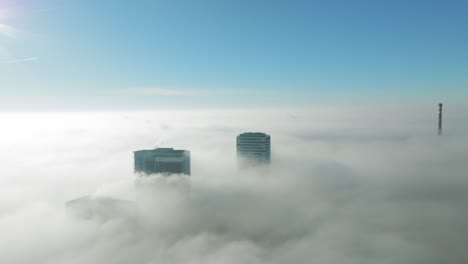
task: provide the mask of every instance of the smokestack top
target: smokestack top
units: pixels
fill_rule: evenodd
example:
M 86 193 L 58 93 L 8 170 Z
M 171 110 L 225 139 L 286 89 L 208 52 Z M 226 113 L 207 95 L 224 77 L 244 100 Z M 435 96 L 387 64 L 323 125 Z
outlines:
M 442 135 L 442 108 L 443 104 L 441 103 L 438 104 L 439 108 L 438 123 L 438 134 L 439 136 Z

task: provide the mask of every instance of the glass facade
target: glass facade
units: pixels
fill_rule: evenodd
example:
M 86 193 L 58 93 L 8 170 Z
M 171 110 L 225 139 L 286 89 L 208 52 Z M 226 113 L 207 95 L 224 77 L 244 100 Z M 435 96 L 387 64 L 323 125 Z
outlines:
M 142 150 L 134 152 L 134 170 L 136 173 L 153 174 L 159 173 L 168 174 L 183 174 L 190 175 L 190 152 L 186 150 L 176 150 L 172 148 L 159 148 L 151 150 Z
M 237 136 L 237 155 L 239 166 L 262 164 L 270 164 L 271 160 L 271 141 L 270 136 L 264 133 L 254 132 L 246 132 L 248 133 L 243 133 Z

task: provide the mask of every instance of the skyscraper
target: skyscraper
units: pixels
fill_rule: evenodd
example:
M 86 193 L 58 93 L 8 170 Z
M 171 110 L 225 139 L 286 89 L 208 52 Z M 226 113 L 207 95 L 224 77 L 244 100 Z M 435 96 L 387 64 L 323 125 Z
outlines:
M 142 150 L 134 152 L 134 171 L 138 173 L 153 174 L 157 173 L 174 174 L 183 174 L 190 175 L 190 152 L 186 150 L 176 150 L 172 148 L 158 148 L 151 150 Z
M 252 165 L 270 164 L 271 159 L 271 155 L 270 136 L 264 133 L 256 132 L 247 132 L 241 134 L 237 136 L 237 153 L 238 165 L 242 167 Z

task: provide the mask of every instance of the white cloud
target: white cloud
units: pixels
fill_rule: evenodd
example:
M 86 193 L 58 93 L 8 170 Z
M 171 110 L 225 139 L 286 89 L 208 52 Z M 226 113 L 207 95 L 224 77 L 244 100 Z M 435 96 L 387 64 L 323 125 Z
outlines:
M 11 64 L 27 62 L 38 60 L 40 59 L 36 57 L 30 57 L 32 58 L 27 58 L 14 60 L 4 61 L 0 61 L 0 64 Z
M 0 23 L 0 34 L 2 34 L 8 37 L 13 38 L 18 38 L 21 32 L 21 31 L 16 28 L 15 27 Z
M 151 96 L 151 95 L 172 96 L 191 96 L 196 94 L 193 91 L 177 89 L 159 88 L 155 87 L 153 88 L 134 88 L 126 90 L 125 92 L 129 94 L 140 95 L 147 95 Z

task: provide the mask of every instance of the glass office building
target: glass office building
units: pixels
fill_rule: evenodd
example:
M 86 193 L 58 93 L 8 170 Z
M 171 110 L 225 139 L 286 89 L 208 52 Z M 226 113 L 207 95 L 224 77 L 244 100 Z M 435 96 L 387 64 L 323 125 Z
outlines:
M 264 133 L 256 132 L 247 132 L 241 134 L 237 136 L 237 153 L 238 165 L 241 167 L 252 165 L 265 165 L 270 164 L 271 160 L 271 141 L 270 136 Z
M 190 152 L 186 150 L 176 150 L 172 148 L 158 148 L 151 150 L 142 150 L 134 152 L 134 170 L 136 173 L 153 174 L 159 173 L 166 174 L 183 174 L 190 175 Z

